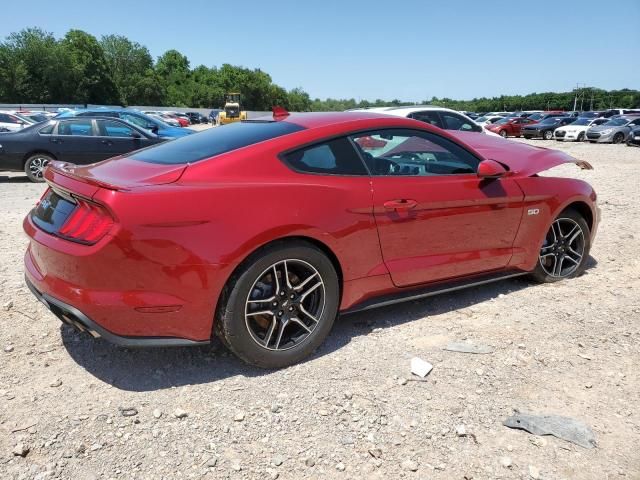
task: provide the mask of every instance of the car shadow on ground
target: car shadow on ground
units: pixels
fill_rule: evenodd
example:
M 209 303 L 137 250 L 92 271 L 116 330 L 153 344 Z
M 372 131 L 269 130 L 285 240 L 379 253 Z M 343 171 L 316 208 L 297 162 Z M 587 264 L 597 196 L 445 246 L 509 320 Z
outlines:
M 116 346 L 100 339 L 90 339 L 87 334 L 80 334 L 70 327 L 62 324 L 61 333 L 63 343 L 73 360 L 95 377 L 119 389 L 139 392 L 159 390 L 186 385 L 204 384 L 238 376 L 253 377 L 271 375 L 274 371 L 248 366 L 228 352 L 217 340 L 211 346 L 175 348 L 128 349 Z M 329 336 L 318 350 L 307 361 L 311 361 L 340 349 L 349 343 L 353 338 L 371 333 L 375 329 L 388 328 L 426 317 L 460 310 L 533 285 L 526 276 L 502 281 L 405 303 L 341 316 L 336 322 Z M 590 257 L 586 273 L 598 263 Z
M 25 176 L 4 176 L 0 175 L 0 183 L 31 183 L 31 181 Z

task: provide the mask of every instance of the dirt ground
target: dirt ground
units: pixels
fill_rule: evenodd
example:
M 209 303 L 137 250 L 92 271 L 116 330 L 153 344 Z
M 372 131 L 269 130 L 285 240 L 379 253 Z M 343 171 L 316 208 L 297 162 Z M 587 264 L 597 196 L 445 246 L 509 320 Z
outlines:
M 305 363 L 276 372 L 247 367 L 218 347 L 127 351 L 73 332 L 38 303 L 24 284 L 22 258 L 27 241 L 20 224 L 45 187 L 28 183 L 22 175 L 0 172 L 0 451 L 0 479 L 184 479 L 188 478 L 491 479 L 640 479 L 640 232 L 640 149 L 617 145 L 564 144 L 533 140 L 529 143 L 561 149 L 594 165 L 594 171 L 581 171 L 572 166 L 554 169 L 554 174 L 580 177 L 594 184 L 603 216 L 586 275 L 554 285 L 535 285 L 521 278 L 397 306 L 342 317 L 321 349 Z M 501 425 L 514 410 L 572 416 L 592 426 L 599 446 L 589 450 L 550 436 L 540 437 Z M 475 355 L 443 351 L 445 344 L 465 339 L 493 347 L 492 354 Z M 425 382 L 413 381 L 408 365 L 415 355 L 435 365 Z

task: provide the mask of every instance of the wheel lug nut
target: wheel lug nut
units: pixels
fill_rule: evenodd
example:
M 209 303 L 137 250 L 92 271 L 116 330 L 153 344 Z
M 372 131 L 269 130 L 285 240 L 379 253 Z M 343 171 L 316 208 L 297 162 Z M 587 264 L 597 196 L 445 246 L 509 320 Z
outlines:
M 292 293 L 290 296 L 291 299 L 294 299 L 295 297 L 294 293 L 293 295 Z
M 294 310 L 293 307 L 289 307 L 289 311 L 292 312 Z
M 282 290 L 280 293 L 280 296 L 284 296 L 285 294 L 284 290 L 283 292 Z
M 282 316 L 284 312 L 283 311 L 279 311 L 278 314 L 278 316 Z
M 273 307 L 274 305 L 274 307 L 278 305 L 278 303 L 274 301 L 272 304 Z

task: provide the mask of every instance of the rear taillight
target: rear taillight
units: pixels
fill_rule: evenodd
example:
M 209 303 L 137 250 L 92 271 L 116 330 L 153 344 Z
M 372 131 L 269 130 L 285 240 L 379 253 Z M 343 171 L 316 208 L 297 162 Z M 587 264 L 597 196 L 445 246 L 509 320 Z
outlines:
M 73 212 L 67 219 L 57 233 L 59 235 L 69 240 L 90 245 L 96 243 L 106 235 L 113 225 L 114 221 L 110 213 L 103 207 L 97 204 L 75 197 L 77 205 Z

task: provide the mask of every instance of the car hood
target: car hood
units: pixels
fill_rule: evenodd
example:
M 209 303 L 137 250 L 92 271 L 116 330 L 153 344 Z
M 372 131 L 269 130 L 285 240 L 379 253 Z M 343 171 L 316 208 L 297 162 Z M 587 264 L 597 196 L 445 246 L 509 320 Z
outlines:
M 485 159 L 495 160 L 508 168 L 512 176 L 527 177 L 563 164 L 573 163 L 582 169 L 594 169 L 588 162 L 576 159 L 560 151 L 530 145 L 510 140 L 484 135 L 474 135 L 466 132 L 450 131 L 449 133 L 473 149 Z
M 599 132 L 605 130 L 620 130 L 626 128 L 625 126 L 613 126 L 597 125 L 599 126 L 594 126 L 589 128 L 589 130 L 595 132 Z

